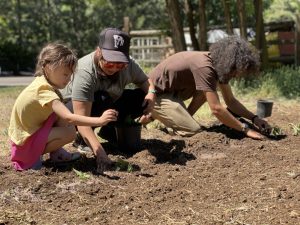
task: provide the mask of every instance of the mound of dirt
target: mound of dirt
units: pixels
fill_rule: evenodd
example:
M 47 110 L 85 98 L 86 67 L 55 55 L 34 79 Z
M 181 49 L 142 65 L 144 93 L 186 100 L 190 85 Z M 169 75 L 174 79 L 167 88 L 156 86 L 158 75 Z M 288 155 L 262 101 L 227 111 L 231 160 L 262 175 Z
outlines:
M 253 140 L 222 125 L 214 125 L 189 138 L 168 135 L 160 131 L 143 129 L 142 138 L 142 150 L 136 154 L 128 155 L 120 153 L 112 146 L 105 146 L 112 160 L 123 159 L 133 166 L 132 172 L 117 170 L 111 170 L 102 175 L 97 174 L 95 160 L 92 154 L 88 154 L 78 161 L 68 165 L 59 166 L 48 163 L 39 171 L 33 171 L 15 172 L 11 167 L 8 156 L 0 159 L 0 224 L 136 224 L 260 224 L 300 224 L 300 141 L 299 136 L 293 136 L 287 123 L 299 123 L 298 109 L 281 111 L 275 107 L 270 123 L 280 126 L 286 135 L 277 140 L 268 139 L 261 141 Z M 74 150 L 72 146 L 68 146 L 69 150 Z

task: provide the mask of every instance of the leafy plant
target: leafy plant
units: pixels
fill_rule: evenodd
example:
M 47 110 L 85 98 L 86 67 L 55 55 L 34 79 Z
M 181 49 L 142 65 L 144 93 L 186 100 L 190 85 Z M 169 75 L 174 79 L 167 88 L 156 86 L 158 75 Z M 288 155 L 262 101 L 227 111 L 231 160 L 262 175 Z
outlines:
M 90 175 L 86 173 L 79 171 L 73 168 L 73 170 L 79 178 L 83 180 L 86 179 L 90 178 Z
M 126 171 L 130 173 L 131 172 L 133 172 L 133 165 L 128 162 L 124 160 L 119 158 L 115 163 L 115 170 L 118 171 Z
M 293 134 L 294 136 L 298 136 L 300 133 L 300 123 L 298 124 L 289 123 L 289 126 L 290 124 L 292 131 L 293 129 Z
M 270 135 L 272 136 L 276 136 L 283 135 L 283 132 L 281 128 L 277 126 L 274 126 L 271 130 Z

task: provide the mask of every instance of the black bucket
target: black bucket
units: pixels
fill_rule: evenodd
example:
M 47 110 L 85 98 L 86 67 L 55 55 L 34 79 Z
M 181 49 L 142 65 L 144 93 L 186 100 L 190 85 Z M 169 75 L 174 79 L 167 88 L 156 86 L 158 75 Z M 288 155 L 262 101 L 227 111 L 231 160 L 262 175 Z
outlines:
M 267 100 L 258 100 L 257 103 L 257 114 L 259 118 L 265 118 L 271 116 L 272 113 L 273 101 Z
M 137 125 L 129 126 L 118 126 L 116 127 L 116 131 L 118 147 L 121 152 L 128 153 L 134 153 L 138 152 L 141 148 L 141 132 L 142 126 L 139 124 L 135 124 Z

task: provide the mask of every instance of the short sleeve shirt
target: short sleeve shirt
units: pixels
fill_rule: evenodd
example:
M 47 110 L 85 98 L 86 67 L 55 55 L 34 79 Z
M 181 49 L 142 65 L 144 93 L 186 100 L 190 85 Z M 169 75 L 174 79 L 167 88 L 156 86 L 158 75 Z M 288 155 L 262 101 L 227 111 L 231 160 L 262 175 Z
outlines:
M 124 89 L 127 84 L 133 83 L 139 86 L 149 79 L 147 76 L 142 70 L 138 64 L 131 58 L 129 64 L 127 68 L 119 72 L 114 75 L 108 76 L 103 76 L 98 73 L 95 64 L 94 60 L 94 56 L 95 52 L 92 52 L 79 60 L 78 64 L 77 69 L 71 82 L 61 91 L 65 99 L 71 98 L 72 100 L 94 102 L 94 93 L 98 91 L 106 91 L 112 98 L 115 102 L 122 94 Z
M 154 83 L 156 90 L 160 93 L 165 93 L 174 92 L 180 96 L 184 99 L 188 99 L 197 91 L 210 91 L 212 92 L 216 91 L 217 84 L 218 80 L 217 75 L 213 67 L 209 52 L 191 51 L 186 51 L 177 53 L 169 57 L 163 61 L 158 65 L 149 73 L 149 77 Z
M 32 83 L 23 90 L 16 100 L 12 112 L 8 132 L 11 139 L 14 143 L 18 145 L 22 145 L 26 140 L 29 137 L 36 131 L 43 126 L 44 123 L 53 112 L 51 105 L 47 103 L 49 103 L 56 99 L 60 99 L 59 98 L 54 89 L 47 81 L 44 76 L 40 76 L 35 78 Z

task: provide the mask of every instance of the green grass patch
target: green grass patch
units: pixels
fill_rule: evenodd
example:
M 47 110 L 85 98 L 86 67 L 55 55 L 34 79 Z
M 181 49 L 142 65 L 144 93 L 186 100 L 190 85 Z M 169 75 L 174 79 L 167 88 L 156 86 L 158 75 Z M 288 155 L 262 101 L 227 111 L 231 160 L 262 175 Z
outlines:
M 238 95 L 248 95 L 257 97 L 262 98 L 278 98 L 295 99 L 300 97 L 300 67 L 286 66 L 274 69 L 270 69 L 263 72 L 258 76 L 255 77 L 243 78 L 239 80 L 233 80 L 231 83 L 235 93 Z

